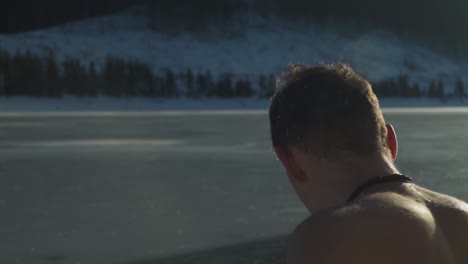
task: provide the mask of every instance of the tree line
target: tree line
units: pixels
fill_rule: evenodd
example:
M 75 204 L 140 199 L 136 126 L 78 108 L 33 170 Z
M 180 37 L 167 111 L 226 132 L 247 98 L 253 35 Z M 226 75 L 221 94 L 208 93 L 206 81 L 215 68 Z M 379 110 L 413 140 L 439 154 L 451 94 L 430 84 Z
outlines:
M 102 65 L 97 65 L 93 62 L 86 64 L 75 58 L 67 58 L 59 62 L 53 52 L 44 57 L 38 56 L 28 51 L 12 53 L 0 50 L 0 96 L 62 97 L 68 95 L 83 97 L 108 96 L 115 97 L 185 98 L 223 98 L 250 97 L 269 98 L 275 93 L 276 82 L 274 74 L 266 75 L 262 74 L 254 78 L 237 76 L 231 73 L 223 73 L 215 76 L 210 71 L 202 72 L 195 72 L 189 68 L 181 72 L 175 72 L 170 69 L 157 70 L 157 73 L 148 65 L 135 60 L 127 60 L 109 55 Z M 429 83 L 429 87 L 422 87 L 417 83 L 410 83 L 408 76 L 402 75 L 395 78 L 387 79 L 373 83 L 373 88 L 378 97 L 424 97 L 445 99 L 451 97 L 465 98 L 467 96 L 463 82 L 459 77 L 455 82 L 455 90 L 447 94 L 443 80 L 435 80 Z
M 100 67 L 93 62 L 86 64 L 75 58 L 66 58 L 60 63 L 52 51 L 46 58 L 35 55 L 28 51 L 11 54 L 5 51 L 0 51 L 0 96 L 61 97 L 65 95 L 70 95 L 84 97 L 104 96 L 119 97 L 135 97 L 172 98 L 186 97 L 191 98 L 211 97 L 226 98 L 236 97 L 271 96 L 274 90 L 274 80 L 273 75 L 267 76 L 261 74 L 256 85 L 251 78 L 236 76 L 230 73 L 224 73 L 219 76 L 215 76 L 209 71 L 203 72 L 195 72 L 190 69 L 177 73 L 170 69 L 159 70 L 157 74 L 149 65 L 133 60 L 127 60 L 109 55 Z
M 423 97 L 432 98 L 437 98 L 443 100 L 450 98 L 458 98 L 462 99 L 467 97 L 468 94 L 466 93 L 463 80 L 458 76 L 455 81 L 455 86 L 452 92 L 447 92 L 446 89 L 445 84 L 442 79 L 436 80 L 431 80 L 425 88 L 416 82 L 410 83 L 408 75 L 400 75 L 400 76 L 383 80 L 373 83 L 372 87 L 374 92 L 376 93 L 378 97 L 408 97 L 419 98 Z

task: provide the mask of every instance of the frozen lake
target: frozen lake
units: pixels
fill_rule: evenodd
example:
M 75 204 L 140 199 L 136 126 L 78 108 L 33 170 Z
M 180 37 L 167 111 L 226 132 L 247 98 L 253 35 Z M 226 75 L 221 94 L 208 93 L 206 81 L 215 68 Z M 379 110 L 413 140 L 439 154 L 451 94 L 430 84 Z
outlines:
M 285 246 L 285 237 L 307 214 L 296 197 L 270 147 L 267 115 L 265 111 L 244 111 L 222 112 L 199 112 L 85 113 L 0 114 L 0 263 L 79 263 L 83 264 L 112 263 L 141 264 L 162 263 L 281 263 Z M 468 200 L 468 152 L 468 110 L 464 108 L 437 110 L 395 108 L 385 112 L 387 121 L 394 124 L 400 139 L 399 167 L 421 185 Z

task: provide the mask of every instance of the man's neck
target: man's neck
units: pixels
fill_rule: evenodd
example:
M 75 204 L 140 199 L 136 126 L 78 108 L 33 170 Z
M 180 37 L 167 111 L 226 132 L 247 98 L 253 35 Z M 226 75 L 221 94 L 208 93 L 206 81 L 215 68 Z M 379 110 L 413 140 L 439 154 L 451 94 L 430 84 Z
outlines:
M 317 188 L 317 190 L 311 190 L 310 195 L 304 195 L 304 201 L 309 210 L 312 213 L 323 209 L 343 206 L 347 201 L 350 195 L 361 185 L 365 182 L 373 178 L 393 174 L 399 173 L 390 158 L 384 155 L 371 157 L 360 157 L 347 160 L 346 161 L 328 162 L 323 163 L 314 168 L 321 168 L 318 170 L 312 171 L 320 181 L 314 184 L 311 188 Z

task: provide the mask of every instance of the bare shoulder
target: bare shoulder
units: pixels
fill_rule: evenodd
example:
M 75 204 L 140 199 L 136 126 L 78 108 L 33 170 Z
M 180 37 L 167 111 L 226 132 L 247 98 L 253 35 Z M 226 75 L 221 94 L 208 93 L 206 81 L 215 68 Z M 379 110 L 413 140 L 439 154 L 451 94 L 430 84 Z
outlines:
M 359 263 L 363 264 L 370 263 L 433 263 L 432 256 L 428 254 L 433 246 L 432 242 L 436 232 L 434 219 L 430 211 L 420 204 L 395 194 L 395 197 L 371 197 L 360 203 L 322 212 L 307 219 L 296 228 L 291 239 L 288 261 L 290 263 Z
M 468 206 L 466 202 L 451 196 L 439 193 L 419 187 L 418 186 L 417 190 L 431 200 L 428 206 L 437 222 L 437 230 L 443 234 L 444 238 L 450 246 L 450 250 L 458 261 L 458 263 L 468 263 L 468 253 L 466 250 L 466 246 L 468 243 Z
M 434 208 L 441 208 L 456 214 L 459 214 L 460 216 L 464 216 L 468 218 L 468 204 L 465 202 L 455 197 L 440 193 L 427 189 L 423 188 L 419 186 L 415 186 L 418 191 L 429 199 L 430 199 Z

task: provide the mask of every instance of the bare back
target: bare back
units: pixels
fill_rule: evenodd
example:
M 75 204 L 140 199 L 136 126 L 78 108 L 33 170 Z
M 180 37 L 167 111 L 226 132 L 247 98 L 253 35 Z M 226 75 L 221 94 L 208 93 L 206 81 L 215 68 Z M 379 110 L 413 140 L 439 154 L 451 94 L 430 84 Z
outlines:
M 310 217 L 297 228 L 293 236 L 290 250 L 289 263 L 403 263 L 458 264 L 468 263 L 468 205 L 455 198 L 428 190 L 413 184 L 383 184 L 374 188 L 346 206 L 325 211 Z

